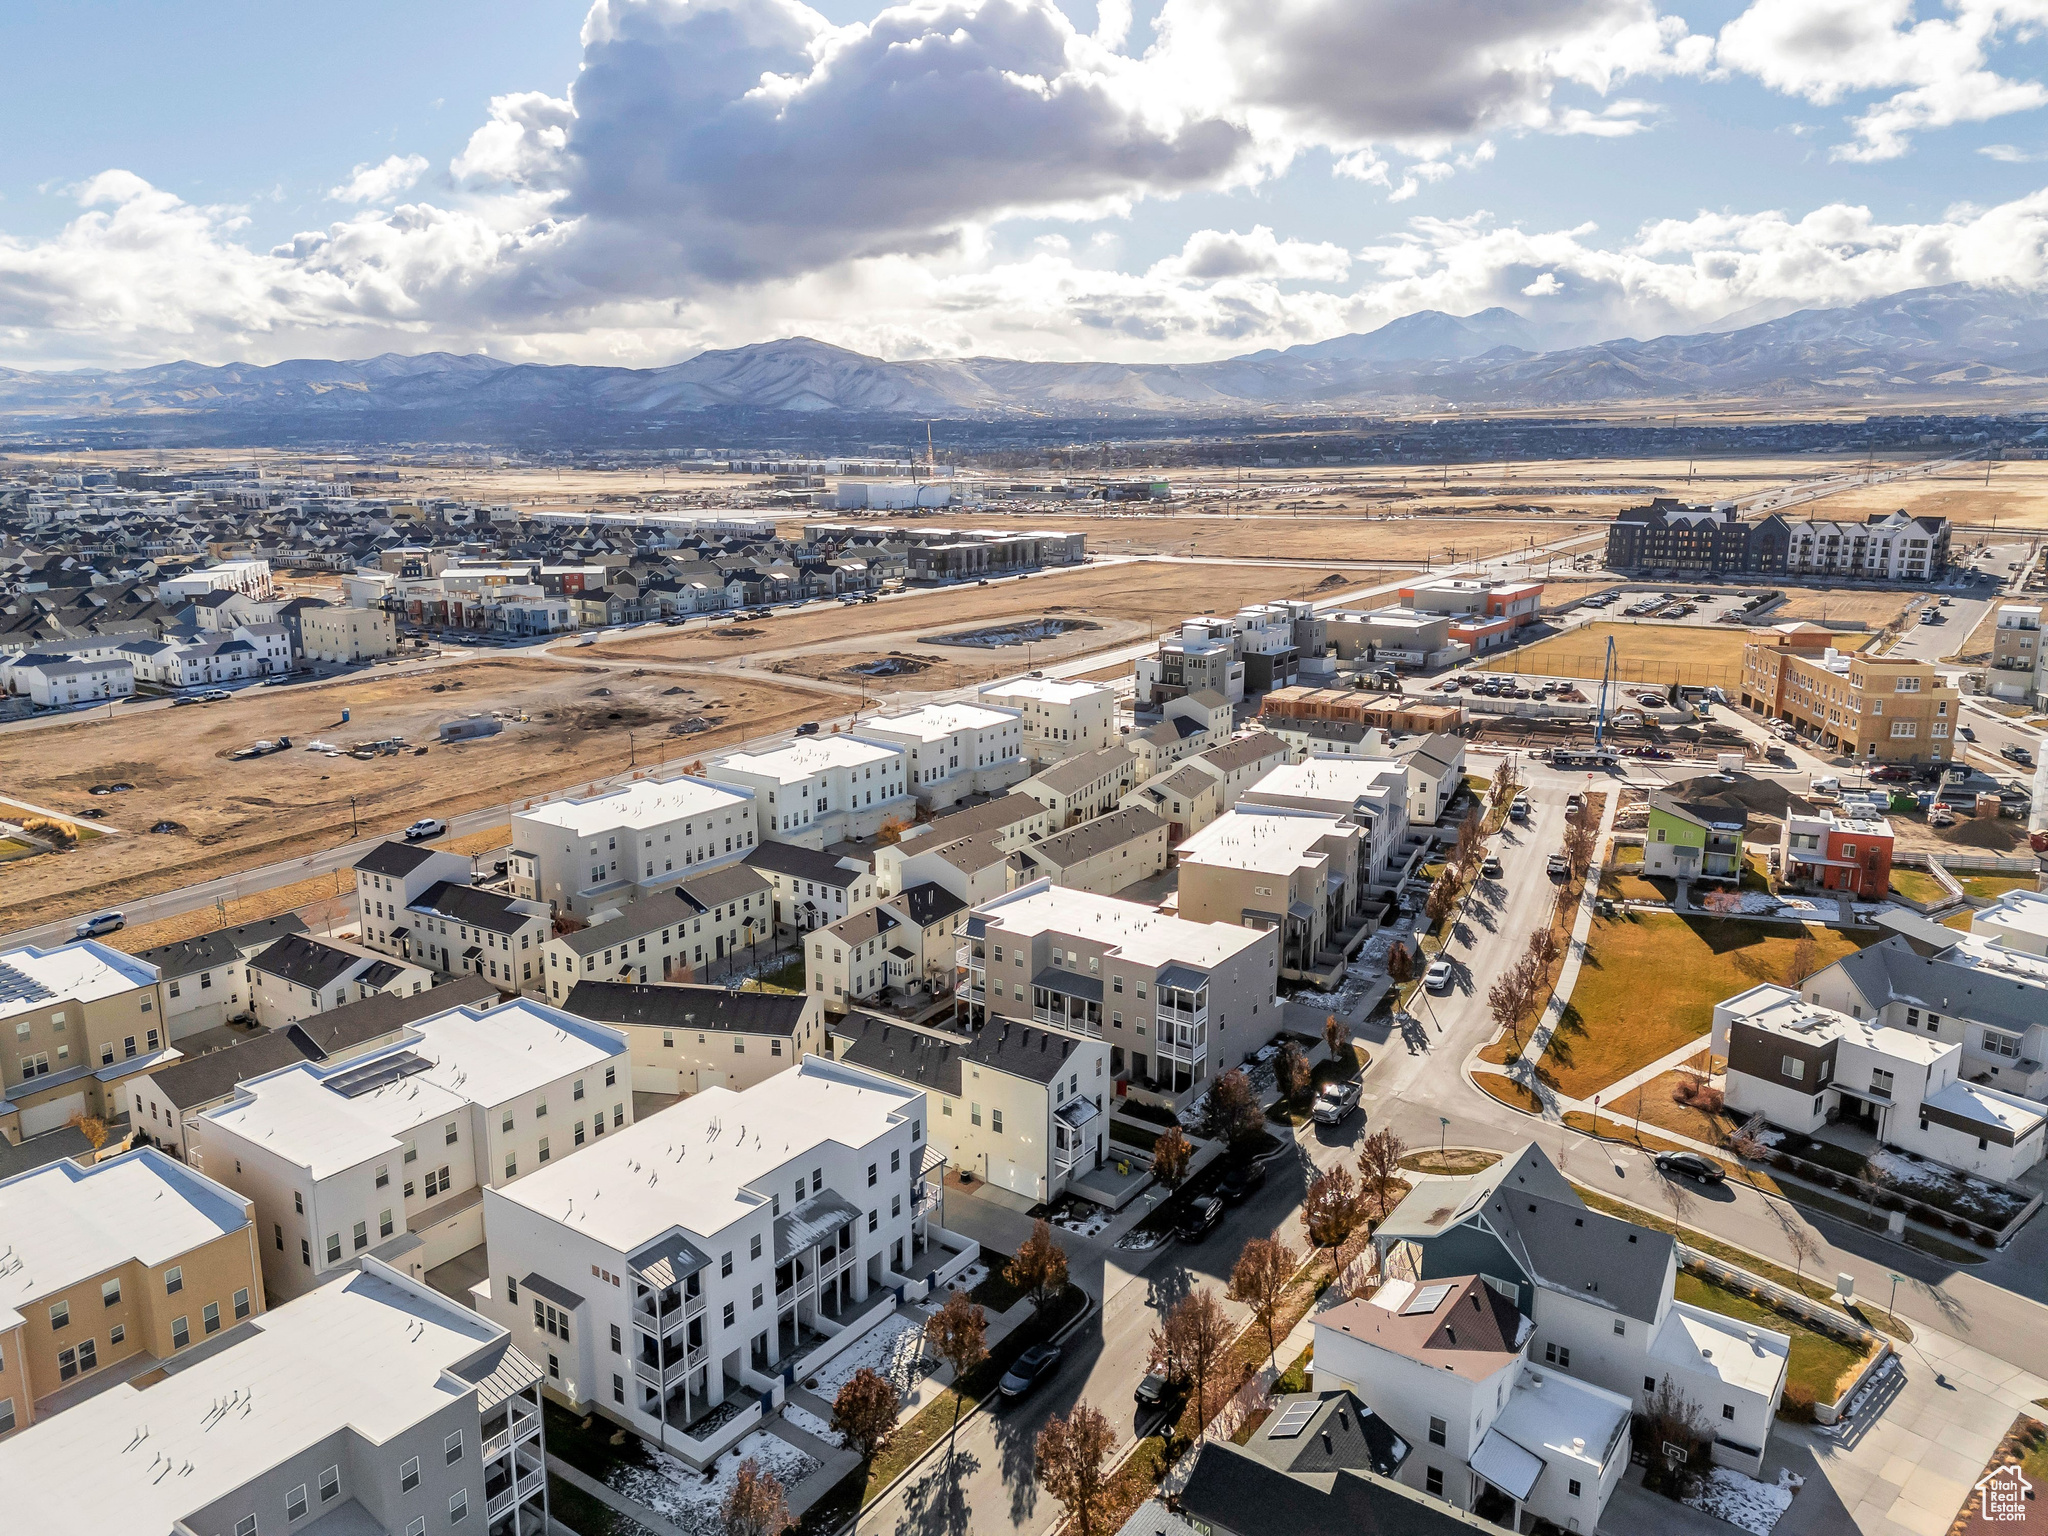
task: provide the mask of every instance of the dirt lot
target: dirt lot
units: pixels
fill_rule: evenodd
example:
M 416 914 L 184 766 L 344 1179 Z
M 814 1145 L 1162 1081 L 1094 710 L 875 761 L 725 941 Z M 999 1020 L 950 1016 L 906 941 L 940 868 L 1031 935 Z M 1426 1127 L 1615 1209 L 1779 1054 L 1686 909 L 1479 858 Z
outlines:
M 822 696 L 793 686 L 495 658 L 417 675 L 386 674 L 317 686 L 247 692 L 228 704 L 141 714 L 0 736 L 0 782 L 59 812 L 103 808 L 107 823 L 135 835 L 94 840 L 74 852 L 11 862 L 0 903 L 0 925 L 67 914 L 107 897 L 141 894 L 284 858 L 347 837 L 352 801 L 364 831 L 392 831 L 423 815 L 447 815 L 571 785 L 639 763 L 683 760 L 819 713 Z M 300 749 L 312 739 L 343 745 L 395 736 L 429 747 L 426 755 L 333 758 Z M 527 715 L 490 738 L 444 747 L 436 739 L 441 722 L 495 711 Z M 224 754 L 263 734 L 292 736 L 294 749 L 246 762 L 228 762 Z M 91 785 L 130 782 L 130 791 L 94 798 Z M 709 726 L 699 734 L 671 735 L 671 728 L 700 719 Z M 160 819 L 178 824 L 176 833 L 149 834 Z
M 1028 527 L 1085 532 L 1091 555 L 1159 554 L 1237 559 L 1384 561 L 1445 563 L 1492 556 L 1526 547 L 1533 536 L 1537 544 L 1601 531 L 1595 522 L 1577 515 L 1494 520 L 1464 515 L 1419 516 L 1404 512 L 1387 515 L 1343 514 L 1334 502 L 1327 508 L 1298 512 L 1243 508 L 1234 516 L 1229 510 L 1211 509 L 1196 513 L 1163 510 L 1079 517 L 1033 513 L 1025 520 Z
M 1823 592 L 1788 589 L 1787 601 L 1765 613 L 1763 622 L 1774 624 L 1783 622 L 1808 621 L 1825 624 L 1831 620 L 1866 623 L 1871 630 L 1881 629 L 1898 617 L 1908 603 L 1922 600 L 1912 594 L 1893 592 Z
M 1607 638 L 1613 636 L 1616 650 L 1616 675 L 1621 681 L 1730 687 L 1739 687 L 1747 630 L 1738 627 L 1596 622 L 1566 634 L 1547 639 L 1486 664 L 1484 670 L 1597 680 L 1602 676 Z M 1852 649 L 1869 637 L 1859 634 L 1836 637 L 1838 645 Z
M 1971 527 L 1966 531 L 1959 529 L 1953 543 L 1957 549 L 1995 531 L 2048 532 L 2048 460 L 2002 462 L 1991 466 L 1990 485 L 1986 486 L 1984 467 L 1957 466 L 1934 475 L 1916 476 L 1871 487 L 1846 490 L 1814 504 L 1813 515 L 1858 520 L 1871 512 L 1887 512 L 1902 508 L 1916 515 L 1942 516 Z

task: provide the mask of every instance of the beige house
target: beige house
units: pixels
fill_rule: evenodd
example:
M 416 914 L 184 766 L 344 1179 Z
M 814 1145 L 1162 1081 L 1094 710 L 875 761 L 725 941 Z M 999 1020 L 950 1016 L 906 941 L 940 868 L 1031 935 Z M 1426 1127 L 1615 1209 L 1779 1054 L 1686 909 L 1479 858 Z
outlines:
M 1354 822 L 1334 816 L 1283 807 L 1241 804 L 1178 846 L 1180 916 L 1194 922 L 1233 922 L 1279 933 L 1281 974 L 1295 977 L 1327 970 L 1334 961 L 1320 958 L 1334 949 L 1341 932 L 1350 927 L 1360 885 L 1359 866 L 1366 847 L 1363 830 Z
M 0 1182 L 0 1228 L 10 1260 L 0 1276 L 0 1435 L 10 1434 L 81 1400 L 105 1377 L 132 1378 L 208 1340 L 265 1307 L 251 1205 L 243 1197 L 153 1148 L 139 1148 L 87 1169 L 62 1160 Z
M 1223 782 L 1217 775 L 1203 771 L 1199 759 L 1178 764 L 1133 788 L 1119 802 L 1123 809 L 1144 811 L 1165 822 L 1169 849 L 1202 828 L 1223 811 Z
M 653 892 L 622 910 L 606 909 L 590 926 L 554 936 L 543 945 L 544 994 L 550 1002 L 563 1002 L 569 989 L 584 979 L 635 982 L 706 980 L 712 968 L 736 957 L 754 958 L 774 951 L 768 878 L 743 864 L 716 867 L 665 891 Z
M 49 949 L 25 946 L 0 951 L 0 1040 L 0 1133 L 13 1143 L 89 1115 L 110 1119 L 118 1116 L 127 1099 L 123 1079 L 152 1065 L 170 1047 L 157 967 L 92 940 L 82 940 Z
M 1023 727 L 1018 711 L 964 703 L 944 704 L 931 703 L 900 715 L 880 715 L 860 725 L 861 737 L 897 746 L 907 754 L 908 778 L 919 807 L 926 811 L 949 807 L 970 796 L 1001 793 L 1016 785 L 1030 770 L 1024 754 Z
M 571 989 L 564 1010 L 626 1034 L 632 1065 L 633 1091 L 691 1095 L 715 1086 L 740 1091 L 796 1064 L 807 1053 L 823 1054 L 826 1048 L 822 1006 L 817 996 L 769 992 L 733 992 L 721 986 L 642 984 L 584 980 Z
M 337 940 L 316 940 L 304 935 L 288 935 L 250 959 L 246 968 L 251 998 L 250 1013 L 257 1023 L 273 1030 L 333 1008 L 382 993 L 401 995 L 423 993 L 433 985 L 434 973 L 424 966 L 379 955 Z
M 1212 690 L 1205 689 L 1167 701 L 1161 722 L 1143 731 L 1134 731 L 1123 739 L 1138 760 L 1139 779 L 1149 778 L 1180 762 L 1229 740 L 1234 724 L 1233 704 Z
M 1006 850 L 1054 830 L 1050 813 L 1045 804 L 1019 787 L 1002 796 L 935 814 L 931 819 L 906 830 L 900 844 L 906 847 L 925 837 L 945 841 L 973 835 L 991 834 Z
M 806 978 L 810 994 L 831 1014 L 844 1013 L 857 1002 L 917 991 L 943 994 L 953 980 L 955 934 L 969 903 L 936 883 L 922 883 L 880 902 L 873 908 L 812 934 L 806 950 Z
M 395 614 L 379 609 L 331 606 L 302 609 L 299 619 L 301 650 L 308 661 L 345 664 L 394 655 L 399 647 Z
M 1119 809 L 1017 851 L 1022 881 L 1048 876 L 1061 886 L 1108 896 L 1165 871 L 1169 849 L 1168 823 L 1147 809 Z
M 1046 809 L 1049 831 L 1063 831 L 1116 808 L 1121 797 L 1139 781 L 1138 761 L 1127 747 L 1121 744 L 1079 754 L 1047 766 L 1017 786 Z
M 987 704 L 1017 711 L 1021 719 L 1025 754 L 1033 763 L 1044 764 L 1116 744 L 1114 717 L 1115 690 L 1103 684 L 1033 676 L 984 685 L 978 692 Z
M 775 932 L 800 934 L 868 907 L 878 895 L 876 868 L 864 859 L 782 842 L 766 842 L 747 855 L 746 866 L 768 879 Z
M 1752 630 L 1753 641 L 1745 647 L 1741 703 L 1769 718 L 1791 721 L 1801 738 L 1824 750 L 1867 763 L 1929 763 L 1949 761 L 1955 756 L 1952 732 L 1959 719 L 1960 695 L 1931 663 L 1900 657 L 1844 653 L 1829 645 L 1816 652 L 1803 630 Z
M 1020 855 L 997 833 L 982 833 L 946 841 L 926 838 L 877 851 L 878 884 L 883 892 L 891 894 L 926 884 L 937 884 L 971 906 L 1015 888 Z

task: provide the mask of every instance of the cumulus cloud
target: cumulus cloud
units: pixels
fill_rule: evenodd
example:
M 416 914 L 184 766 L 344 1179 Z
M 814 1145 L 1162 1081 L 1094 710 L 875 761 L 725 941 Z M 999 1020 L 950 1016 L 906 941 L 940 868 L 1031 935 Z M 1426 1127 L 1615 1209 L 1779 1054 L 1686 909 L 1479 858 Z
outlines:
M 1208 283 L 1224 279 L 1254 277 L 1277 280 L 1342 281 L 1349 273 L 1352 259 L 1343 247 L 1327 243 L 1278 238 L 1268 226 L 1258 225 L 1249 232 L 1202 230 L 1190 236 L 1179 254 L 1154 264 L 1147 276 L 1157 280 Z
M 429 167 L 426 157 L 415 154 L 402 156 L 394 154 L 377 163 L 356 165 L 348 181 L 328 190 L 329 200 L 357 203 L 380 203 L 413 186 Z
M 1752 75 L 1770 87 L 1827 106 L 1853 94 L 1893 91 L 1850 119 L 1856 137 L 1831 149 L 1835 159 L 1878 162 L 1905 154 L 1916 133 L 2048 106 L 2048 89 L 2039 80 L 2006 78 L 1988 67 L 1993 50 L 2010 39 L 2033 37 L 2048 19 L 2048 0 L 1951 0 L 1950 14 L 1917 18 L 1912 0 L 1758 0 L 1720 31 L 1716 56 L 1721 65 Z
M 1978 147 L 1979 154 L 1998 162 L 2012 164 L 2035 163 L 2044 157 L 2040 153 L 2027 151 L 2015 145 L 1999 143 Z

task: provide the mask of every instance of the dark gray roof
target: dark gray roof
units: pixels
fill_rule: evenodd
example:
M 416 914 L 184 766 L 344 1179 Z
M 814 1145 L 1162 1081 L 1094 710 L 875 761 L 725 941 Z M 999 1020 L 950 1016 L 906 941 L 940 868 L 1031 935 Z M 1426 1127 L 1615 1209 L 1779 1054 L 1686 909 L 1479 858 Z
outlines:
M 841 856 L 788 843 L 767 842 L 760 845 L 743 860 L 743 864 L 754 869 L 828 884 L 835 887 L 845 887 L 864 877 L 869 871 L 842 867 Z
M 424 863 L 436 850 L 425 844 L 387 840 L 375 846 L 352 866 L 356 871 L 401 878 Z
M 1127 747 L 1119 745 L 1078 754 L 1051 765 L 1033 776 L 1033 780 L 1054 793 L 1065 795 L 1077 793 L 1104 778 L 1119 772 L 1135 773 L 1135 759 Z
M 1875 1009 L 1895 1001 L 2021 1034 L 2048 1019 L 2048 988 L 2017 976 L 2006 975 L 1989 965 L 1958 964 L 1940 954 L 1923 954 L 1905 937 L 1890 937 L 1836 962 L 1827 971 L 1844 977 Z
M 442 881 L 428 888 L 407 909 L 416 912 L 428 912 L 470 926 L 501 934 L 514 934 L 534 919 L 514 909 L 514 898 L 461 883 Z
M 1321 1393 L 1293 1393 L 1274 1397 L 1271 1413 L 1244 1448 L 1267 1465 L 1292 1473 L 1332 1473 L 1347 1469 L 1370 1470 L 1386 1477 L 1396 1476 L 1411 1447 L 1390 1425 L 1348 1390 L 1338 1389 Z
M 1955 946 L 1959 938 L 1958 932 L 1905 908 L 1888 905 L 1873 915 L 1872 922 L 1889 936 L 1897 936 L 1922 956 L 1937 954 Z
M 530 1272 L 520 1282 L 522 1286 L 562 1308 L 572 1311 L 581 1306 L 584 1299 L 581 1295 L 537 1273 Z
M 335 948 L 302 935 L 290 935 L 269 946 L 251 959 L 252 966 L 294 984 L 311 988 L 320 987 L 351 970 L 362 958 L 353 953 Z
M 287 913 L 142 951 L 135 957 L 157 966 L 166 980 L 236 962 L 245 949 L 307 931 L 304 922 L 294 914 Z
M 948 840 L 983 833 L 1000 831 L 1021 821 L 1046 814 L 1045 807 L 1033 797 L 1020 791 L 1013 790 L 1003 796 L 934 814 L 929 824 L 929 835 Z
M 1749 811 L 1741 802 L 1726 798 L 1686 799 L 1661 791 L 1652 791 L 1648 801 L 1652 809 L 1679 816 L 1708 827 L 1746 827 Z
M 85 1156 L 95 1150 L 79 1125 L 70 1124 L 13 1143 L 0 1136 L 0 1180 L 60 1162 Z
M 831 925 L 829 931 L 850 946 L 861 944 L 899 926 L 897 920 L 879 908 L 871 908 L 865 911 L 854 914 Z
M 402 975 L 402 968 L 392 961 L 379 959 L 375 961 L 361 973 L 357 980 L 364 986 L 378 990 Z
M 968 903 L 933 882 L 926 882 L 901 892 L 891 903 L 903 911 L 911 923 L 919 927 L 932 927 L 967 907 Z
M 1066 831 L 1049 836 L 1020 851 L 1063 867 L 1091 858 L 1118 847 L 1158 834 L 1163 838 L 1167 822 L 1147 811 L 1133 808 L 1115 811 Z
M 1262 728 L 1199 754 L 1202 760 L 1226 772 L 1250 766 L 1272 755 L 1287 756 L 1290 750 L 1286 743 L 1270 732 Z
M 465 973 L 415 995 L 378 994 L 305 1018 L 290 1027 L 307 1038 L 322 1058 L 344 1054 L 421 1019 L 467 1005 L 493 1005 L 499 1000 L 498 989 L 481 977 Z
M 1626 1316 L 1654 1323 L 1663 1300 L 1675 1245 L 1673 1236 L 1586 1208 L 1574 1193 L 1568 1202 L 1530 1193 L 1501 1191 L 1485 1207 L 1486 1218 L 1531 1276 L 1548 1288 L 1611 1307 Z
M 1318 1484 L 1271 1467 L 1227 1441 L 1205 1443 L 1178 1499 L 1182 1512 L 1217 1536 L 1467 1536 L 1480 1525 L 1448 1507 L 1400 1485 L 1355 1470 L 1337 1473 L 1326 1492 Z
M 808 1004 L 803 995 L 762 992 L 734 992 L 717 986 L 637 984 L 602 981 L 580 981 L 571 990 L 562 1005 L 566 1011 L 596 1022 L 615 1025 L 641 1025 L 673 1029 L 716 1030 L 749 1034 L 793 1036 Z
M 855 1011 L 831 1026 L 831 1034 L 845 1042 L 840 1059 L 958 1097 L 961 1091 L 961 1062 L 966 1061 L 1043 1084 L 1057 1078 L 1082 1041 L 1069 1033 L 997 1020 L 970 1034 L 912 1025 Z
M 765 899 L 771 885 L 767 876 L 737 861 L 689 878 L 673 887 L 677 897 L 694 911 L 706 911 L 746 897 L 760 895 Z
M 237 1083 L 319 1056 L 310 1039 L 293 1028 L 262 1033 L 224 1048 L 172 1064 L 149 1074 L 157 1090 L 174 1106 L 182 1111 L 226 1097 Z

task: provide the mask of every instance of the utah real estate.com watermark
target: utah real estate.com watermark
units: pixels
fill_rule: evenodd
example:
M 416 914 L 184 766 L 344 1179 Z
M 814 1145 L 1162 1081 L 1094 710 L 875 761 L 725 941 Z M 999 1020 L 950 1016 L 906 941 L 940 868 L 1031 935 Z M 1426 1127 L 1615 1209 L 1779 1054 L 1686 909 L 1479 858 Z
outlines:
M 1993 1470 L 1979 1479 L 1975 1485 L 1980 1497 L 1980 1518 L 1987 1522 L 2008 1523 L 2021 1526 L 2027 1523 L 2032 1484 L 2023 1474 L 2019 1463 L 2009 1463 Z

